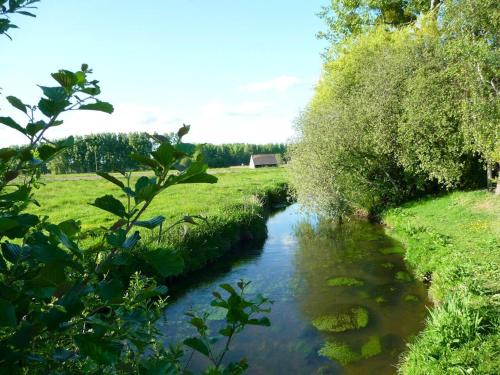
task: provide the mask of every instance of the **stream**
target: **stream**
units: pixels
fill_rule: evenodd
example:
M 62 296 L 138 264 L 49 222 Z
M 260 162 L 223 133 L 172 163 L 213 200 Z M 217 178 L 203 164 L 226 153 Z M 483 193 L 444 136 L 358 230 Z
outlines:
M 249 326 L 234 339 L 225 362 L 247 358 L 249 363 L 248 374 L 393 374 L 409 339 L 423 328 L 428 304 L 426 287 L 419 281 L 413 279 L 403 260 L 401 244 L 386 235 L 383 227 L 360 220 L 352 220 L 341 226 L 315 220 L 300 213 L 296 204 L 270 216 L 267 222 L 268 236 L 262 248 L 249 248 L 235 251 L 204 271 L 198 273 L 179 283 L 171 290 L 172 298 L 165 312 L 166 322 L 163 328 L 167 342 L 176 341 L 194 335 L 194 329 L 186 323 L 188 318 L 183 314 L 191 309 L 210 311 L 214 325 L 221 316 L 221 311 L 209 306 L 213 291 L 222 283 L 234 284 L 241 279 L 252 281 L 248 293 L 260 293 L 274 301 L 272 312 L 267 315 L 271 321 L 271 327 Z M 207 361 L 196 353 L 191 360 L 189 368 L 195 372 L 207 367 Z

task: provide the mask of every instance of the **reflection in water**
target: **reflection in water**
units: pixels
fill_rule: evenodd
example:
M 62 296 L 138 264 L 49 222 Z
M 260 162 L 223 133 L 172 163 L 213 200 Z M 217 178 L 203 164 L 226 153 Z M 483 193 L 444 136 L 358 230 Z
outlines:
M 166 310 L 165 336 L 171 341 L 193 334 L 183 313 L 190 309 L 206 309 L 211 299 L 211 293 L 221 283 L 235 283 L 241 278 L 252 281 L 253 291 L 261 293 L 275 301 L 269 317 L 273 325 L 269 328 L 249 327 L 234 340 L 228 360 L 238 360 L 245 356 L 250 362 L 249 374 L 395 374 L 395 365 L 407 339 L 421 328 L 425 313 L 425 291 L 422 284 L 411 279 L 405 268 L 398 244 L 385 235 L 381 227 L 361 221 L 350 222 L 340 227 L 325 222 L 315 223 L 299 214 L 297 206 L 292 206 L 268 220 L 268 237 L 262 249 L 244 250 L 237 259 L 233 257 L 176 288 L 171 305 Z M 193 371 L 206 365 L 203 358 L 195 355 L 192 362 Z M 215 324 L 219 317 L 215 308 L 211 313 Z

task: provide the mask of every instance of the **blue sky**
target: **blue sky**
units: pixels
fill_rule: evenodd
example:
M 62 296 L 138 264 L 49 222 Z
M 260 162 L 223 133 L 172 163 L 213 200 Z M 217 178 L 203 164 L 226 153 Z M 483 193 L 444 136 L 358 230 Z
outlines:
M 51 84 L 50 73 L 62 68 L 76 69 L 84 62 L 90 65 L 103 90 L 102 99 L 113 103 L 116 110 L 112 116 L 98 113 L 80 112 L 64 115 L 65 124 L 48 135 L 54 138 L 75 134 L 86 134 L 104 131 L 120 132 L 143 131 L 164 133 L 175 130 L 183 123 L 191 124 L 193 129 L 185 141 L 218 143 L 231 142 L 249 142 L 253 143 L 284 142 L 291 137 L 293 120 L 310 99 L 321 69 L 321 52 L 325 46 L 324 42 L 316 40 L 315 33 L 323 28 L 322 22 L 315 14 L 329 0 L 129 0 L 41 0 L 36 19 L 19 16 L 14 19 L 21 28 L 12 32 L 13 41 L 0 37 L 0 85 L 3 95 L 15 95 L 27 103 L 36 103 L 41 93 L 36 84 Z M 0 128 L 0 147 L 23 141 L 13 130 Z M 0 100 L 0 108 L 2 116 L 15 114 L 2 96 Z

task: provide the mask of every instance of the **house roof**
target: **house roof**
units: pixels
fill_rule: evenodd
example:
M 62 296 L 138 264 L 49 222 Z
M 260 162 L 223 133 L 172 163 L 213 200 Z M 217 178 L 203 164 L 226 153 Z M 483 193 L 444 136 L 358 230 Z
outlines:
M 278 163 L 275 154 L 260 154 L 256 155 L 252 155 L 251 157 L 254 163 L 254 165 L 277 165 Z

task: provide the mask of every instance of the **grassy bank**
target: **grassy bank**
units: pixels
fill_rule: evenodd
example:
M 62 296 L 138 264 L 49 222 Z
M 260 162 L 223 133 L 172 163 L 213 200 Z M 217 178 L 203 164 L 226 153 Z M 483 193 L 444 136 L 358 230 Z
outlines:
M 401 367 L 403 374 L 497 374 L 500 368 L 500 198 L 482 191 L 452 193 L 442 197 L 413 202 L 387 212 L 383 219 L 390 228 L 390 233 L 404 243 L 407 248 L 406 258 L 419 277 L 431 280 L 430 295 L 435 303 L 427 322 L 426 328 L 411 344 Z
M 200 215 L 206 218 L 207 222 L 199 221 L 199 225 L 192 225 L 175 228 L 158 242 L 158 231 L 141 230 L 144 244 L 149 248 L 172 247 L 181 253 L 185 261 L 186 272 L 200 268 L 222 255 L 241 240 L 258 240 L 265 237 L 265 211 L 267 206 L 285 201 L 287 190 L 285 168 L 270 168 L 253 170 L 246 168 L 211 169 L 210 173 L 217 175 L 219 181 L 215 184 L 202 184 L 180 185 L 171 187 L 157 197 L 144 216 L 144 220 L 162 214 L 166 219 L 165 228 L 185 215 Z M 113 194 L 124 202 L 126 197 L 109 182 L 91 174 L 82 175 L 68 175 L 46 176 L 44 180 L 45 184 L 37 193 L 37 200 L 41 203 L 42 209 L 33 207 L 32 212 L 43 215 L 48 215 L 53 222 L 58 222 L 73 218 L 80 220 L 84 231 L 95 230 L 102 226 L 107 226 L 113 223 L 113 217 L 87 203 L 105 194 Z

